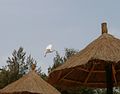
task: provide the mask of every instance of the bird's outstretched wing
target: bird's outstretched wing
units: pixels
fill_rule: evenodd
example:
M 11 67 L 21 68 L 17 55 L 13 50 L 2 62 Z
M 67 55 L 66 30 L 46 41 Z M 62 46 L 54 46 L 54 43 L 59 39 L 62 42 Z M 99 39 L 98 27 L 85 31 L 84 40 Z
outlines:
M 49 53 L 53 52 L 52 47 L 52 45 L 50 43 L 46 48 L 44 53 L 44 57 L 46 57 L 46 54 Z
M 46 51 L 48 49 L 52 50 L 52 45 L 50 44 L 46 47 Z

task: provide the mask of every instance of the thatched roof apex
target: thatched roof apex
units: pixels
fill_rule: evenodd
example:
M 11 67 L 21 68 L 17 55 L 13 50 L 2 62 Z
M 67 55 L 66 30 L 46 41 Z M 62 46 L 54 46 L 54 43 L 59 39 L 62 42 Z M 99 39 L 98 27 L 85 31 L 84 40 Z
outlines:
M 33 70 L 30 72 L 29 73 L 18 80 L 7 86 L 0 91 L 1 92 L 5 94 L 6 93 L 13 94 L 11 93 L 18 92 L 29 92 L 35 94 L 33 93 L 44 94 L 60 94 L 56 89 L 46 82 L 41 78 L 39 77 L 41 76 L 37 75 L 37 73 Z
M 115 62 L 115 63 L 120 61 L 120 39 L 118 39 L 113 36 L 109 34 L 108 35 L 107 26 L 106 28 L 107 24 L 106 23 L 102 23 L 102 33 L 97 39 L 92 42 L 82 50 L 80 52 L 73 56 L 68 60 L 67 61 L 67 62 L 56 69 L 54 70 L 58 70 L 62 69 L 75 67 L 80 65 L 85 64 L 89 61 L 92 60 L 101 60 Z

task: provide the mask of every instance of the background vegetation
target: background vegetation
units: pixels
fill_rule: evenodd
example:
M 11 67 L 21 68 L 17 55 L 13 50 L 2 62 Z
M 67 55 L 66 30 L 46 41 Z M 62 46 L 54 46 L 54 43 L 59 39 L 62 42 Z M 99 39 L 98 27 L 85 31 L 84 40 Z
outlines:
M 17 80 L 30 71 L 31 67 L 32 64 L 36 64 L 36 66 L 38 62 L 30 55 L 27 55 L 23 48 L 24 47 L 19 47 L 19 49 L 18 50 L 14 50 L 12 54 L 12 57 L 8 57 L 7 62 L 6 60 L 7 65 L 2 67 L 1 69 L 0 67 L 0 89 L 4 88 L 7 85 Z M 73 55 L 79 52 L 77 51 L 79 50 L 71 49 L 66 48 L 65 51 L 65 52 L 64 56 L 60 56 L 60 55 L 56 50 L 56 54 L 53 60 L 53 65 L 48 68 L 48 74 L 54 69 L 59 66 L 65 63 L 67 59 L 68 59 Z M 106 94 L 106 89 L 94 89 L 83 87 L 82 87 L 77 90 L 67 90 L 61 91 L 63 90 L 58 89 L 61 93 L 62 94 Z M 41 77 L 45 80 L 47 80 L 47 75 L 43 72 L 42 71 L 40 66 L 38 66 L 36 70 Z M 117 88 L 114 88 L 114 94 L 120 94 L 120 90 L 117 86 Z

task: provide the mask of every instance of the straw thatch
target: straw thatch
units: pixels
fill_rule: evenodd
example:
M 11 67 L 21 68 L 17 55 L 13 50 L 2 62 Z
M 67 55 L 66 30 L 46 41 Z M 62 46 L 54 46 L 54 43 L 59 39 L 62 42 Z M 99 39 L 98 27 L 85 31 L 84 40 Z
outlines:
M 116 86 L 120 85 L 120 48 L 120 40 L 111 35 L 107 33 L 107 29 L 106 27 L 102 27 L 102 35 L 95 40 L 87 46 L 77 54 L 73 56 L 65 63 L 59 67 L 54 70 L 54 71 L 50 73 L 48 82 L 49 81 L 52 84 L 60 86 L 73 87 L 83 86 L 94 87 L 106 87 L 105 67 L 106 63 L 111 63 L 112 61 L 113 78 L 114 86 Z M 106 25 L 106 23 L 103 23 L 103 25 Z M 56 79 L 54 78 L 56 75 Z
M 37 75 L 37 73 L 33 70 L 30 72 L 29 73 L 18 80 L 7 86 L 0 91 L 2 94 L 60 94 L 56 89 L 46 82 L 41 78 L 39 77 L 41 76 Z

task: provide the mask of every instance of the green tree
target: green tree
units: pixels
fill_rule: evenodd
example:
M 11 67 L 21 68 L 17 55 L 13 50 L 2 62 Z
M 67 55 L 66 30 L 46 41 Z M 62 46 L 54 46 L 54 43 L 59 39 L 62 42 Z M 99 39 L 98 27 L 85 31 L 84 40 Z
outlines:
M 61 57 L 59 53 L 56 51 L 56 55 L 53 60 L 54 64 L 53 62 L 53 66 L 48 68 L 48 73 L 52 72 L 51 71 L 64 63 L 64 61 L 63 57 Z
M 56 50 L 56 54 L 53 60 L 53 65 L 52 66 L 48 68 L 48 73 L 52 71 L 54 69 L 66 62 L 66 60 L 70 58 L 70 57 L 78 52 L 78 51 L 73 49 L 65 48 L 65 55 L 64 56 L 60 56 L 60 55 Z
M 7 85 L 8 84 L 9 84 L 8 78 L 9 74 L 9 71 L 5 68 L 7 67 L 2 67 L 0 70 L 0 89 Z
M 37 65 L 37 61 L 30 55 L 26 58 L 26 66 L 28 70 L 27 69 L 28 73 L 31 69 L 32 65 L 33 64 Z M 41 71 L 41 70 L 40 69 L 40 71 Z
M 30 71 L 32 64 L 36 64 L 37 66 L 37 63 L 35 59 L 30 55 L 26 58 L 26 53 L 22 47 L 21 46 L 18 50 L 14 50 L 12 54 L 12 57 L 8 57 L 7 64 L 7 65 L 1 68 L 0 71 L 0 88 L 2 88 L 11 83 L 17 80 L 24 75 Z M 47 77 L 45 73 L 41 72 L 41 68 L 40 67 L 37 69 L 36 70 L 42 78 L 46 79 Z
M 96 93 L 94 89 L 83 87 L 81 87 L 79 91 L 78 90 L 79 94 L 95 94 Z
M 38 65 L 37 64 L 37 61 L 30 55 L 29 55 L 26 60 L 26 65 L 28 69 L 28 71 L 30 71 L 33 63 L 34 65 L 35 63 L 36 67 L 37 67 L 39 68 L 37 68 L 36 69 L 37 72 L 41 77 L 42 78 L 45 80 L 47 79 L 47 75 L 43 72 L 42 73 L 41 67 L 36 66 Z
M 79 52 L 78 51 L 78 50 L 73 49 L 65 48 L 65 54 L 63 58 L 64 58 L 64 62 L 66 62 L 67 58 L 68 60 L 69 58 Z
M 14 81 L 15 81 L 21 77 L 23 77 L 21 76 L 25 74 L 26 67 L 25 63 L 25 59 L 26 51 L 25 53 L 23 49 L 21 46 L 18 50 L 14 50 L 12 54 L 12 55 L 11 59 L 10 57 L 8 57 L 7 64 L 7 68 L 9 71 L 9 76 L 8 77 L 9 81 L 8 79 L 9 83 L 10 83 Z

